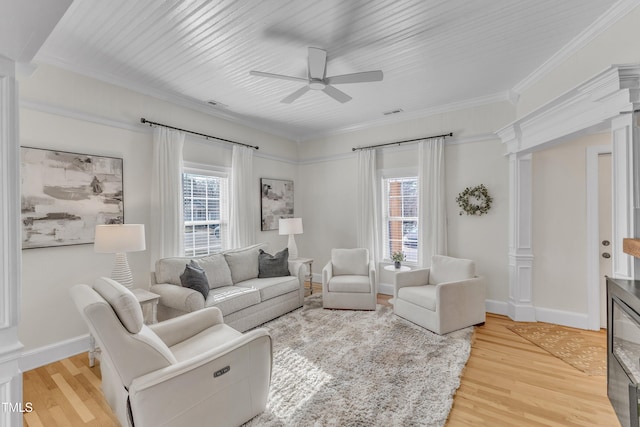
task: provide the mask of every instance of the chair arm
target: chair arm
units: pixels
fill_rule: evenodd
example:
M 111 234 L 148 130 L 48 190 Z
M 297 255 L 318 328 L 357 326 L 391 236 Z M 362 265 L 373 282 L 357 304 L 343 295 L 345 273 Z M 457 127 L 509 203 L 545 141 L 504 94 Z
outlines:
M 289 271 L 290 275 L 298 278 L 299 282 L 301 288 L 304 288 L 305 278 L 305 271 L 307 270 L 302 268 L 303 264 L 299 262 L 291 261 L 288 264 Z
M 394 298 L 397 298 L 397 296 L 399 289 L 409 286 L 421 286 L 429 284 L 429 278 L 430 268 L 423 268 L 402 272 L 396 273 L 394 279 Z
M 150 286 L 150 291 L 159 295 L 160 295 L 159 303 L 172 308 L 185 312 L 192 312 L 204 308 L 205 301 L 203 296 L 199 291 L 171 284 L 158 284 Z
M 218 347 L 212 349 L 192 358 L 133 379 L 129 388 L 129 398 L 133 417 L 136 427 L 167 425 L 201 425 L 206 416 L 223 417 L 233 415 L 238 416 L 238 411 L 229 411 L 229 400 L 249 396 L 243 404 L 247 406 L 246 412 L 254 415 L 262 411 L 266 404 L 271 376 L 272 362 L 272 345 L 271 338 L 266 329 L 259 328 L 246 333 Z M 247 420 L 230 420 L 226 423 L 238 425 Z
M 474 278 L 451 282 L 444 282 L 436 285 L 436 300 L 438 305 L 437 310 L 469 311 L 473 307 L 481 307 L 484 311 L 485 303 L 485 292 L 486 286 L 483 277 L 474 277 Z
M 219 308 L 215 307 L 210 307 L 199 310 L 158 323 L 149 325 L 149 328 L 158 335 L 163 342 L 169 347 L 190 338 L 207 329 L 218 324 L 223 324 L 223 316 Z
M 332 264 L 330 260 L 323 268 L 322 273 L 322 278 L 323 290 L 333 276 L 332 269 Z
M 371 260 L 369 263 L 369 268 L 368 266 L 370 284 L 373 290 L 374 290 L 374 294 L 377 295 L 378 291 L 378 285 L 376 269 L 376 265 L 375 261 Z

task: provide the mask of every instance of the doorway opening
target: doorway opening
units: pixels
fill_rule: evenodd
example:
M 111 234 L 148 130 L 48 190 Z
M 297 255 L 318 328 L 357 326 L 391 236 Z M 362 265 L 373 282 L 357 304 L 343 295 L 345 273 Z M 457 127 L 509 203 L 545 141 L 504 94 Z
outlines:
M 588 325 L 589 329 L 596 330 L 606 327 L 606 284 L 604 279 L 605 275 L 611 276 L 612 268 L 612 261 L 611 240 L 613 231 L 612 214 L 612 183 L 611 154 L 612 150 L 610 144 L 600 146 L 592 146 L 587 148 L 587 250 L 587 285 Z

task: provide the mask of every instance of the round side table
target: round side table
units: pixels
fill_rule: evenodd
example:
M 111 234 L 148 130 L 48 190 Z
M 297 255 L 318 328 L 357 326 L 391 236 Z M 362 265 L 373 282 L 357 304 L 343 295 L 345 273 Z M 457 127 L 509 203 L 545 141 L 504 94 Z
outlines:
M 384 270 L 398 272 L 403 272 L 410 271 L 411 269 L 411 267 L 403 265 L 399 268 L 398 269 L 393 265 L 388 265 L 384 267 Z

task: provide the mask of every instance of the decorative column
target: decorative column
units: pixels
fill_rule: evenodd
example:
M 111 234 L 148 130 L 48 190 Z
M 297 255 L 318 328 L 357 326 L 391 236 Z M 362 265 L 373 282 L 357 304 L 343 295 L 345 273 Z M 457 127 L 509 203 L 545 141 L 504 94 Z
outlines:
M 535 311 L 532 300 L 532 279 L 533 261 L 532 238 L 532 155 L 512 153 L 509 157 L 509 254 L 509 296 L 507 313 L 510 318 L 517 321 L 535 321 Z
M 0 426 L 22 426 L 22 376 L 19 366 L 19 361 L 23 347 L 18 338 L 18 327 L 20 303 L 21 269 L 20 214 L 19 165 L 20 167 L 18 103 L 17 83 L 15 79 L 15 62 L 0 56 Z
M 623 252 L 623 238 L 640 238 L 640 139 L 635 121 L 635 114 L 628 111 L 611 120 L 613 190 L 612 194 L 613 210 L 612 259 L 612 273 L 614 277 L 628 279 L 640 279 L 640 259 L 629 255 Z M 633 110 L 636 106 L 630 103 L 629 110 Z

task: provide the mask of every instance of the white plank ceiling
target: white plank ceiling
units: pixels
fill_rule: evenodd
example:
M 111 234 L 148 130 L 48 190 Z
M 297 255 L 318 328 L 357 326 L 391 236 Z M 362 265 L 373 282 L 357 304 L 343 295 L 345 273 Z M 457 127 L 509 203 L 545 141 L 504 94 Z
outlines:
M 441 106 L 481 99 L 507 98 L 505 94 L 593 24 L 615 4 L 615 0 L 381 0 L 374 1 L 304 0 L 213 0 L 75 0 L 36 56 L 35 61 L 52 64 L 113 83 L 186 102 L 217 115 L 223 114 L 247 124 L 298 140 L 385 120 L 383 112 L 400 108 L 409 116 L 433 110 Z M 311 45 L 328 51 L 327 76 L 373 70 L 384 71 L 384 81 L 341 85 L 340 89 L 354 98 L 342 105 L 320 91 L 310 91 L 291 105 L 279 102 L 305 83 L 249 76 L 251 70 L 305 77 L 307 50 Z M 207 106 L 209 99 L 225 104 L 224 108 Z

